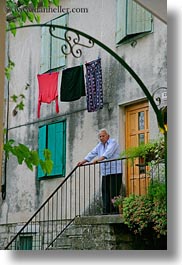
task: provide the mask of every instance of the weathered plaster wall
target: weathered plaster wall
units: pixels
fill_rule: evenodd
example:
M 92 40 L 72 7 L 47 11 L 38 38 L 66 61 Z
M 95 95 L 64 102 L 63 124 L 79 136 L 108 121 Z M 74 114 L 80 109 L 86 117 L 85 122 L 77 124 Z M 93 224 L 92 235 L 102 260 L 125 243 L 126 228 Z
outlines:
M 51 103 L 50 105 L 42 104 L 41 109 L 41 119 L 37 121 L 37 109 L 38 87 L 36 74 L 40 73 L 40 51 L 41 45 L 40 38 L 41 28 L 30 28 L 28 29 L 22 29 L 17 31 L 16 37 L 10 36 L 9 57 L 15 62 L 16 66 L 12 73 L 9 85 L 10 95 L 23 93 L 26 97 L 24 110 L 19 112 L 16 116 L 12 117 L 12 111 L 16 104 L 10 101 L 9 130 L 9 138 L 15 138 L 17 142 L 21 142 L 33 148 L 37 149 L 38 139 L 38 127 L 44 123 L 62 119 L 66 119 L 67 132 L 66 149 L 67 158 L 66 173 L 68 174 L 78 161 L 82 159 L 98 141 L 97 133 L 100 128 L 105 127 L 110 131 L 112 137 L 117 139 L 121 144 L 121 148 L 124 149 L 124 126 L 125 122 L 124 111 L 124 107 L 130 103 L 146 98 L 138 85 L 123 67 L 107 53 L 99 47 L 95 46 L 91 49 L 83 48 L 83 56 L 79 59 L 75 59 L 70 54 L 67 58 L 67 67 L 83 64 L 87 61 L 93 60 L 100 56 L 102 60 L 104 99 L 104 108 L 94 113 L 88 113 L 86 109 L 86 97 L 72 103 L 59 102 L 60 110 L 59 114 L 55 114 L 55 103 Z M 62 0 L 60 4 L 64 7 L 88 7 L 88 13 L 82 14 L 69 14 L 69 26 L 83 31 L 100 40 L 121 55 L 141 78 L 151 92 L 161 86 L 166 86 L 167 79 L 166 60 L 166 25 L 154 18 L 154 32 L 143 38 L 138 39 L 134 48 L 129 44 L 127 44 L 116 47 L 115 42 L 115 24 L 116 10 L 115 1 L 106 0 L 98 1 L 81 1 L 71 0 L 73 1 Z M 25 166 L 19 166 L 15 158 L 11 158 L 8 162 L 7 167 L 7 193 L 6 200 L 2 202 L 0 218 L 0 222 L 24 221 L 33 213 L 38 206 L 54 189 L 62 180 L 58 179 L 45 180 L 40 182 L 36 180 L 36 169 L 32 172 L 28 170 Z M 155 115 L 151 108 L 150 117 L 150 121 L 151 139 L 158 134 L 158 130 Z M 46 13 L 41 15 L 42 19 L 42 23 L 61 15 L 57 13 Z M 29 90 L 24 90 L 26 82 L 30 85 Z M 59 78 L 61 81 L 61 72 Z

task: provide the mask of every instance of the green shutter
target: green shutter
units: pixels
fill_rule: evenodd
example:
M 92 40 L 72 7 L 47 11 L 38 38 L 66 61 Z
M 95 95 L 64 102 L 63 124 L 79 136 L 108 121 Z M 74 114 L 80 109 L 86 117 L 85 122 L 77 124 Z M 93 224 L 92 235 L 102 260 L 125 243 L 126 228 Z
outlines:
M 42 126 L 44 127 L 40 127 L 39 130 L 38 145 L 39 151 L 39 155 L 40 159 L 44 160 L 44 150 L 46 147 L 46 126 Z M 38 178 L 44 177 L 45 175 L 40 166 L 38 166 Z
M 53 169 L 50 175 L 59 175 L 64 176 L 65 172 L 65 126 L 64 122 L 62 122 L 58 123 L 52 124 L 48 126 L 48 148 L 51 152 L 52 156 L 52 159 L 54 163 Z
M 33 237 L 31 236 L 20 236 L 20 250 L 32 250 L 32 245 Z
M 152 29 L 152 17 L 151 13 L 139 5 L 134 1 L 130 0 L 128 0 L 127 3 L 127 11 L 128 9 L 127 16 L 127 35 L 131 35 L 141 33 L 150 32 Z
M 152 31 L 152 14 L 135 2 L 136 1 L 130 0 L 117 0 L 117 10 L 116 31 L 116 43 L 118 44 L 125 41 L 130 39 L 135 35 L 144 34 Z
M 65 66 L 65 55 L 62 53 L 61 48 L 65 43 L 65 41 L 52 37 L 51 40 L 51 69 L 53 69 L 61 66 L 61 67 Z M 67 22 L 67 15 L 64 15 L 52 21 L 52 25 L 59 25 L 66 26 Z M 57 28 L 55 28 L 55 30 L 53 32 L 54 35 L 60 37 L 64 39 L 64 36 L 65 30 Z
M 126 1 L 128 0 L 117 0 L 116 13 L 117 11 L 116 18 L 116 43 L 118 44 L 126 35 Z
M 50 43 L 51 37 L 49 31 L 49 27 L 42 27 L 41 40 L 41 51 L 40 68 L 40 72 L 43 73 L 49 70 L 50 68 Z

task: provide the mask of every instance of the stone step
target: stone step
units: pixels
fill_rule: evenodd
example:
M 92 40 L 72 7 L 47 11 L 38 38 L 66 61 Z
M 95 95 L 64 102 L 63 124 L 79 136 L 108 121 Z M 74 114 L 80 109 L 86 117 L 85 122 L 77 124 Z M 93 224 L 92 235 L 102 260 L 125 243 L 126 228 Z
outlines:
M 108 250 L 110 241 L 112 246 L 116 236 L 111 235 L 113 234 L 112 228 L 110 226 L 111 223 L 122 223 L 122 218 L 118 215 L 115 216 L 99 216 L 95 217 L 91 216 L 83 217 L 77 217 L 73 223 L 60 235 L 54 243 L 53 247 L 50 249 L 54 250 L 59 249 L 59 250 L 64 249 L 76 250 L 89 249 L 105 249 L 105 246 Z

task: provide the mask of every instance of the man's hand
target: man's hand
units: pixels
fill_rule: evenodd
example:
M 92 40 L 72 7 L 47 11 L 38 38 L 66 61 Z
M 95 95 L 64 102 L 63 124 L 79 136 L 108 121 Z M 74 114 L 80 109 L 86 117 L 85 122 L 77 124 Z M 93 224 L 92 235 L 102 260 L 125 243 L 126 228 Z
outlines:
M 99 162 L 104 160 L 106 158 L 102 156 L 101 157 L 94 160 L 93 161 L 92 163 L 95 164 Z
M 87 162 L 89 161 L 86 160 L 84 160 L 79 162 L 78 161 L 77 166 L 80 166 L 86 163 Z

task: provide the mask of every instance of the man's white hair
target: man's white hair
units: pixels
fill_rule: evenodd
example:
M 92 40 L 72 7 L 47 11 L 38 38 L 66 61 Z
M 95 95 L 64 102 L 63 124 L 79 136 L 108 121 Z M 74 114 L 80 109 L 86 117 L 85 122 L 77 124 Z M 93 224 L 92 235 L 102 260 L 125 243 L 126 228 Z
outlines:
M 99 130 L 99 135 L 101 132 L 105 132 L 108 136 L 109 134 L 109 133 L 106 128 L 103 128 Z

